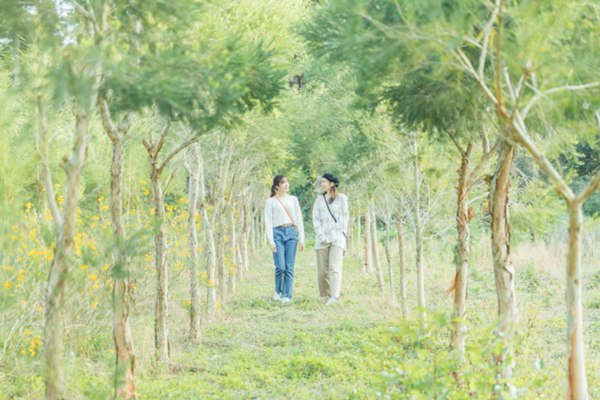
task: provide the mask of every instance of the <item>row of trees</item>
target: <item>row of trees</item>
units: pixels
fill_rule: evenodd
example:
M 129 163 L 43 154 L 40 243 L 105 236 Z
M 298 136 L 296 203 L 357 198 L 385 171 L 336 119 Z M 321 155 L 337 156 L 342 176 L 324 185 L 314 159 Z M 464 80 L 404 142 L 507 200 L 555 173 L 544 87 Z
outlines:
M 248 270 L 250 231 L 257 237 L 260 231 L 255 204 L 262 195 L 262 181 L 251 174 L 263 168 L 262 159 L 232 159 L 250 139 L 227 134 L 251 111 L 268 112 L 272 107 L 274 98 L 283 87 L 285 61 L 278 57 L 283 48 L 262 41 L 260 31 L 266 27 L 232 21 L 231 4 L 214 5 L 209 2 L 168 2 L 132 3 L 128 1 L 4 2 L 11 22 L 4 33 L 13 49 L 13 93 L 35 99 L 38 123 L 37 150 L 42 165 L 40 176 L 54 225 L 56 242 L 46 290 L 44 336 L 46 399 L 58 399 L 66 397 L 63 357 L 64 349 L 64 298 L 75 261 L 73 248 L 83 172 L 91 146 L 99 146 L 94 139 L 94 119 L 99 118 L 112 150 L 110 165 L 105 166 L 110 172 L 110 213 L 113 235 L 111 242 L 113 289 L 113 336 L 116 356 L 115 397 L 130 398 L 135 396 L 134 378 L 136 359 L 128 321 L 132 286 L 131 258 L 135 255 L 139 235 L 127 232 L 124 213 L 127 188 L 123 188 L 125 157 L 132 146 L 130 136 L 141 142 L 147 151 L 149 176 L 152 188 L 154 256 L 156 274 L 155 343 L 157 357 L 162 363 L 169 360 L 168 242 L 166 232 L 165 193 L 175 174 L 172 162 L 187 151 L 184 165 L 188 175 L 189 205 L 190 339 L 200 337 L 197 219 L 201 219 L 208 256 L 208 317 L 213 318 L 228 291 L 235 288 L 235 280 Z M 73 133 L 62 166 L 66 176 L 62 197 L 55 193 L 53 142 L 56 125 L 47 116 L 65 115 L 67 109 L 72 111 Z M 201 141 L 217 145 L 215 176 L 208 195 Z M 250 18 L 254 5 L 249 5 L 242 17 Z M 226 253 L 231 253 L 231 268 L 225 261 Z M 200 138 L 211 133 L 207 140 Z
M 493 153 L 497 163 L 489 182 L 489 209 L 491 221 L 491 240 L 499 313 L 498 335 L 510 341 L 518 315 L 514 282 L 515 271 L 510 256 L 509 191 L 515 150 L 522 149 L 526 151 L 565 201 L 569 219 L 569 253 L 566 262 L 567 280 L 568 398 L 588 399 L 583 346 L 581 231 L 583 223 L 582 204 L 600 185 L 600 175 L 596 171 L 577 193 L 568 184 L 569 171 L 560 160 L 570 146 L 586 143 L 595 146 L 599 125 L 598 114 L 600 86 L 596 69 L 598 22 L 599 8 L 596 2 L 554 2 L 550 4 L 517 3 L 498 0 L 493 2 L 465 1 L 457 3 L 430 2 L 423 3 L 377 1 L 371 2 L 331 1 L 319 10 L 304 32 L 317 53 L 333 61 L 345 61 L 355 69 L 363 96 L 385 106 L 416 151 L 415 131 L 422 131 L 448 139 L 461 157 L 458 172 L 456 221 L 458 234 L 456 277 L 453 285 L 455 325 L 452 344 L 460 352 L 464 351 L 464 327 L 468 265 L 469 220 L 469 192 Z M 510 347 L 498 360 L 504 364 L 504 381 L 510 378 L 513 360 Z M 482 142 L 479 165 L 471 167 L 476 141 Z M 552 31 L 531 30 L 531 26 L 549 26 Z M 417 242 L 417 272 L 421 271 L 419 246 Z M 418 242 L 420 230 L 417 211 L 416 228 Z M 419 305 L 424 306 L 424 300 L 419 293 Z M 423 279 L 418 278 L 420 293 Z

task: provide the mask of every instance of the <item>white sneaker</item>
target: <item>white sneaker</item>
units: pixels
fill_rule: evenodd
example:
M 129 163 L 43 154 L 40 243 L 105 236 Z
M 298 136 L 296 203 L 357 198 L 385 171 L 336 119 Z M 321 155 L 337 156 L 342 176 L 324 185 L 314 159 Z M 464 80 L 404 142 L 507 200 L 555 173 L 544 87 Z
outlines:
M 287 297 L 285 297 L 281 298 L 282 305 L 283 304 L 287 304 L 291 302 L 291 299 Z
M 276 292 L 275 291 L 273 298 L 274 301 L 280 301 L 281 299 L 281 294 Z
M 337 302 L 337 298 L 333 297 L 329 297 L 325 304 L 326 305 L 328 306 L 333 304 Z

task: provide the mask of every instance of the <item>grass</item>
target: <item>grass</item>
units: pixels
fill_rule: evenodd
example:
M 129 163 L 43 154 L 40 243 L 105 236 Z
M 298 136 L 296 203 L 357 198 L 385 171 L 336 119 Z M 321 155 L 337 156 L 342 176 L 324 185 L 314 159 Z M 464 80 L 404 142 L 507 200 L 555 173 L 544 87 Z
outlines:
M 375 276 L 362 274 L 360 258 L 349 256 L 345 259 L 343 292 L 339 303 L 327 307 L 318 295 L 314 254 L 310 249 L 298 255 L 293 302 L 285 306 L 272 300 L 273 272 L 270 257 L 264 252 L 222 307 L 220 317 L 214 321 L 202 321 L 202 339 L 193 343 L 187 337 L 187 271 L 175 269 L 171 275 L 170 294 L 171 369 L 158 365 L 153 356 L 153 309 L 154 275 L 148 271 L 138 276 L 136 298 L 131 315 L 131 326 L 138 360 L 137 391 L 141 399 L 427 399 L 489 398 L 503 395 L 505 387 L 494 385 L 497 369 L 494 360 L 503 345 L 493 334 L 496 305 L 493 276 L 484 247 L 474 249 L 469 292 L 467 361 L 460 365 L 448 348 L 452 299 L 443 294 L 452 278 L 452 262 L 432 250 L 427 254 L 427 283 L 428 319 L 426 328 L 416 319 L 414 271 L 409 267 L 409 319 L 403 319 L 399 310 L 388 306 L 387 296 L 379 291 Z M 564 397 L 566 356 L 564 299 L 562 282 L 521 254 L 525 261 L 516 276 L 520 317 L 516 347 L 514 382 L 521 399 Z M 105 399 L 110 397 L 114 356 L 110 334 L 110 314 L 109 303 L 86 325 L 72 328 L 66 357 L 69 379 L 69 399 Z M 39 358 L 5 361 L 0 370 L 0 398 L 35 399 L 43 397 L 42 362 Z M 600 310 L 597 305 L 598 281 L 591 279 L 589 290 L 597 294 L 589 298 L 585 316 L 588 371 L 591 398 L 599 397 L 600 366 Z

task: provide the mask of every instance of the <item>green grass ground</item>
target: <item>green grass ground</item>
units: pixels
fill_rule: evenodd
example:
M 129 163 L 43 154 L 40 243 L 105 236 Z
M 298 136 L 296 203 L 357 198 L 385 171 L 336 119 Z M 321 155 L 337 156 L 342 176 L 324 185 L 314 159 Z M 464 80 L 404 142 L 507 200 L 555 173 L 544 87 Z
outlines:
M 138 359 L 137 390 L 141 399 L 465 399 L 485 399 L 506 395 L 506 386 L 495 385 L 497 369 L 494 356 L 503 345 L 492 335 L 496 304 L 493 276 L 485 252 L 474 252 L 474 260 L 470 274 L 468 316 L 469 331 L 466 362 L 459 364 L 448 349 L 451 301 L 444 293 L 452 277 L 452 262 L 431 251 L 426 264 L 428 313 L 427 328 L 416 320 L 414 272 L 410 266 L 408 286 L 410 317 L 404 320 L 399 309 L 390 308 L 387 295 L 381 295 L 375 276 L 362 274 L 360 258 L 349 256 L 345 259 L 343 293 L 339 303 L 328 307 L 318 296 L 314 252 L 308 249 L 298 255 L 293 302 L 284 306 L 272 300 L 273 284 L 272 262 L 266 252 L 253 264 L 249 273 L 224 305 L 218 320 L 202 324 L 202 340 L 191 342 L 187 339 L 187 273 L 186 269 L 171 271 L 170 304 L 171 364 L 169 369 L 157 364 L 153 356 L 153 308 L 154 276 L 151 269 L 138 278 L 131 324 Z M 519 399 L 558 399 L 564 397 L 566 356 L 564 298 L 560 280 L 538 269 L 534 263 L 524 262 L 518 273 L 517 286 L 520 315 L 513 382 Z M 66 357 L 69 379 L 69 399 L 105 399 L 111 396 L 111 380 L 114 357 L 110 332 L 110 308 L 106 308 L 86 324 L 71 326 Z M 43 397 L 41 358 L 32 362 L 18 361 L 2 369 L 0 398 L 38 399 Z M 600 324 L 598 304 L 588 301 L 586 328 L 588 378 L 591 398 L 599 397 L 600 365 L 599 349 Z M 591 278 L 586 292 L 592 300 L 600 287 L 598 273 Z

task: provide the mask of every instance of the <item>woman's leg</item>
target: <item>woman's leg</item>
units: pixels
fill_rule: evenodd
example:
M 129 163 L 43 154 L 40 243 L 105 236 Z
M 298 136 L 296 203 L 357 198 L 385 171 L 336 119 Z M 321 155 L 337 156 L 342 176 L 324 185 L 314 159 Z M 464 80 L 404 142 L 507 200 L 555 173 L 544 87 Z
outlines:
M 344 251 L 341 247 L 335 246 L 330 246 L 329 255 L 329 272 L 330 292 L 330 296 L 335 298 L 339 298 L 341 290 L 342 282 L 342 270 Z
M 295 260 L 298 242 L 298 235 L 294 228 L 288 226 L 287 230 L 288 230 L 286 240 L 284 244 L 285 248 L 284 252 L 285 256 L 285 267 L 283 279 L 283 297 L 290 299 L 292 298 L 294 272 Z
M 275 288 L 275 293 L 282 295 L 284 286 L 285 256 L 284 235 L 281 230 L 276 228 L 273 232 L 276 249 L 276 251 L 273 255 L 274 262 Z
M 329 266 L 329 251 L 330 247 L 325 248 L 316 250 L 317 261 L 318 271 L 318 280 L 319 292 L 321 297 L 329 297 L 330 295 Z

